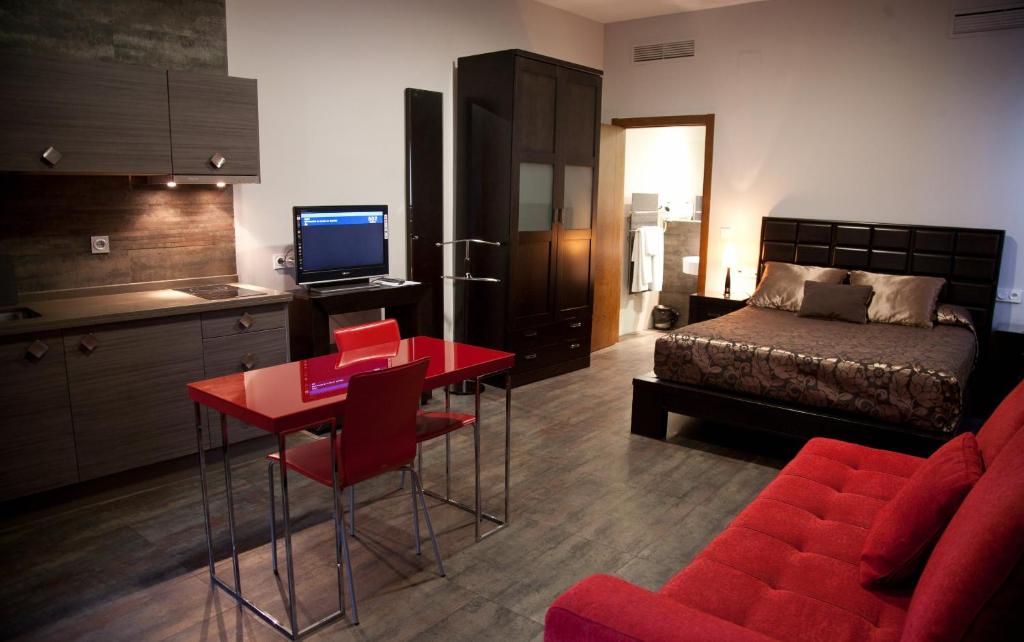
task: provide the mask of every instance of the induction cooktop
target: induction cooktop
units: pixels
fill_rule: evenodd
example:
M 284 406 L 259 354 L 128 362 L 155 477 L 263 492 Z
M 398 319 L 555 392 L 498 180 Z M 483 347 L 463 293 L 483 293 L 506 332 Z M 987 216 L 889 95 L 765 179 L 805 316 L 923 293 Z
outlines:
M 204 299 L 209 300 L 220 300 L 263 295 L 263 292 L 231 285 L 221 284 L 209 285 L 175 289 L 177 291 Z

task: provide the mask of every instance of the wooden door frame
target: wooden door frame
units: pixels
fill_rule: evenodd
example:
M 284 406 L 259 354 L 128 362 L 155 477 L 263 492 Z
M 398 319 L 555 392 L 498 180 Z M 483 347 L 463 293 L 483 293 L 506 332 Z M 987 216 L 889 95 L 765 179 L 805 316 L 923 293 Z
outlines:
M 612 118 L 611 124 L 625 129 L 636 128 L 652 128 L 682 126 L 705 126 L 704 168 L 700 241 L 700 269 L 698 277 L 698 291 L 703 292 L 706 284 L 708 242 L 711 217 L 711 199 L 714 132 L 715 114 L 710 114 L 628 118 Z

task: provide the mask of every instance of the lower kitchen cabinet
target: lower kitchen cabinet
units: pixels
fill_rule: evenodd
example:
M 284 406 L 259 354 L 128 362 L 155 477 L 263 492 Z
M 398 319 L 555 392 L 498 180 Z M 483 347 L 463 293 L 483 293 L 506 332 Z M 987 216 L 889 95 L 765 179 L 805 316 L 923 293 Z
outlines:
M 68 395 L 64 348 L 59 331 L 0 339 L 0 458 L 4 462 L 0 469 L 0 501 L 6 500 L 77 482 L 78 477 L 72 421 Z
M 77 329 L 64 332 L 64 349 L 67 360 L 68 387 L 73 410 L 79 477 L 85 480 L 193 453 L 197 450 L 193 406 L 186 395 L 186 384 L 204 378 L 203 343 L 200 319 L 197 314 Z

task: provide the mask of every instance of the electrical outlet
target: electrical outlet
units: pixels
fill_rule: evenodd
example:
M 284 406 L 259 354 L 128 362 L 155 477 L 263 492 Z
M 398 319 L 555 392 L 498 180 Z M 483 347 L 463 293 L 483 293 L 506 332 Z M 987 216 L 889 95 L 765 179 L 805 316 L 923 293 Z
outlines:
M 100 236 L 91 236 L 91 252 L 94 254 L 108 254 L 110 251 L 110 247 L 109 236 L 105 235 Z
M 1022 301 L 1022 289 L 997 288 L 996 299 L 998 302 L 1002 302 L 1020 304 Z
M 284 254 L 273 254 L 272 257 L 273 269 L 278 270 L 282 270 L 286 268 L 286 259 Z

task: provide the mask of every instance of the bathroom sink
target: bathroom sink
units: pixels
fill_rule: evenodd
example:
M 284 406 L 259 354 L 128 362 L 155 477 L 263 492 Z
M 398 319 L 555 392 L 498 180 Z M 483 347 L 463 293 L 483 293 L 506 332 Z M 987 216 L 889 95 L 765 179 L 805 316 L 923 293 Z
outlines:
M 41 316 L 40 314 L 29 308 L 21 307 L 14 307 L 10 308 L 0 308 L 0 323 L 12 322 L 26 319 L 37 318 Z

